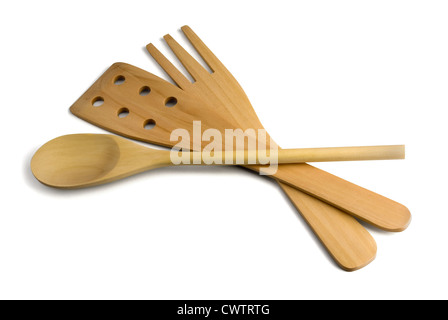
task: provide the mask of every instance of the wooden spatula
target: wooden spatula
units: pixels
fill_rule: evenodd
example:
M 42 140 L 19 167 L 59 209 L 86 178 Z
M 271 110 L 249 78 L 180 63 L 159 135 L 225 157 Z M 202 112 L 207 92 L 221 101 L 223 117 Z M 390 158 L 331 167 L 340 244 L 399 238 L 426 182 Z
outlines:
M 113 132 L 139 140 L 169 146 L 175 144 L 169 140 L 170 131 L 181 127 L 193 133 L 193 121 L 202 120 L 202 129 L 213 128 L 221 130 L 228 128 L 262 128 L 244 92 L 229 72 L 188 27 L 183 27 L 184 31 L 212 69 L 214 73 L 209 73 L 184 51 L 168 36 L 166 37 L 196 81 L 193 85 L 166 59 L 151 45 L 147 46 L 151 53 L 179 86 L 179 88 L 147 72 L 127 64 L 116 63 L 104 73 L 70 109 L 74 114 L 94 124 Z M 301 189 L 341 208 L 350 213 L 385 229 L 397 231 L 404 229 L 409 221 L 409 212 L 402 206 L 382 197 L 308 165 L 281 165 L 279 176 L 292 185 L 296 185 Z M 281 183 L 282 187 L 340 266 L 347 270 L 355 270 L 369 263 L 375 256 L 376 246 L 374 241 L 364 228 L 355 220 L 334 207 L 321 202 L 294 188 Z M 199 150 L 201 146 L 189 141 L 191 149 Z M 122 119 L 117 115 L 127 111 L 129 115 Z M 322 177 L 323 181 L 313 181 Z

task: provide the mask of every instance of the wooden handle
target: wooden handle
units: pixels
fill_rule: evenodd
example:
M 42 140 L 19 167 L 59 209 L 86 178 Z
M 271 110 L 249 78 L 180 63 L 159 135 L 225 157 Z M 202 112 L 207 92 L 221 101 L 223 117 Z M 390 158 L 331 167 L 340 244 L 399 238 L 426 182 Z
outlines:
M 346 271 L 355 271 L 365 266 L 375 259 L 377 249 L 376 242 L 366 229 L 353 217 L 334 207 L 292 187 L 277 181 L 283 190 L 313 231 L 317 234 L 319 239 L 339 266 Z
M 405 230 L 411 221 L 411 215 L 409 210 L 405 206 L 401 204 L 343 179 L 305 163 L 301 164 L 285 164 L 279 165 L 277 172 L 272 177 L 284 183 L 303 191 L 340 209 L 349 214 L 384 230 L 397 232 Z M 263 166 L 255 166 L 246 166 L 255 171 L 263 170 Z
M 378 160 L 405 159 L 405 145 L 387 145 L 385 146 L 371 146 L 349 147 L 308 148 L 296 149 L 286 149 L 272 150 L 266 155 L 264 151 L 262 152 L 244 150 L 219 152 L 215 152 L 211 154 L 196 152 L 187 152 L 189 155 L 183 155 L 190 158 L 190 164 L 243 164 L 241 165 L 254 164 L 260 165 L 267 164 L 282 164 L 312 162 L 343 161 Z
M 278 163 L 284 164 L 287 163 L 312 162 L 341 161 L 377 160 L 405 159 L 405 145 L 391 145 L 389 146 L 372 146 L 350 147 L 309 148 L 303 149 L 283 149 L 279 150 Z

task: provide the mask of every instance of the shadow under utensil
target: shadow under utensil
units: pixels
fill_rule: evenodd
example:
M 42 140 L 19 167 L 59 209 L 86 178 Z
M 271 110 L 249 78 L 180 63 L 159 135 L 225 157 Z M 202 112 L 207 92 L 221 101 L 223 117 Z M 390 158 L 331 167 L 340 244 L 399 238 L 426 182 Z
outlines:
M 369 233 L 376 234 L 383 236 L 392 236 L 401 232 L 393 232 L 381 229 L 370 224 L 364 221 L 357 219 L 358 221 Z

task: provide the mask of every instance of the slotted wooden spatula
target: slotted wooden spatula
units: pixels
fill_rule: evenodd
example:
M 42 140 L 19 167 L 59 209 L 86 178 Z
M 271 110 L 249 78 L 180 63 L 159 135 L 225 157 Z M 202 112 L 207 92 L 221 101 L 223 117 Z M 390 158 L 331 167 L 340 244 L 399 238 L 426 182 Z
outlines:
M 221 130 L 228 128 L 262 128 L 244 92 L 229 72 L 188 27 L 182 28 L 214 73 L 208 73 L 169 36 L 165 38 L 196 81 L 192 84 L 167 60 L 151 45 L 147 46 L 150 52 L 173 79 L 179 88 L 147 72 L 126 64 L 113 64 L 70 109 L 74 114 L 94 124 L 111 131 L 135 139 L 172 147 L 175 142 L 169 140 L 170 132 L 178 128 L 184 128 L 193 133 L 193 121 L 202 120 L 202 130 L 213 128 Z M 275 177 L 280 179 L 373 224 L 388 230 L 399 231 L 407 226 L 410 216 L 408 210 L 403 206 L 308 165 L 282 165 Z M 280 184 L 337 262 L 346 270 L 356 270 L 374 259 L 376 248 L 375 243 L 366 230 L 359 225 L 356 220 L 344 214 L 334 207 L 326 204 L 294 188 Z M 199 150 L 201 146 L 196 145 L 189 141 L 191 149 Z M 125 112 L 129 112 L 128 116 L 124 118 L 117 116 Z

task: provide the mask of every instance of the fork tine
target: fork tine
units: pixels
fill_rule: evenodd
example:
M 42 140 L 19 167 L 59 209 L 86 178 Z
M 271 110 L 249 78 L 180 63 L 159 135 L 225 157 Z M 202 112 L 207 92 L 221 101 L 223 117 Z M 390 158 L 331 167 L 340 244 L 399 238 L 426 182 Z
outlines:
M 191 81 L 186 78 L 168 59 L 151 43 L 146 46 L 147 50 L 150 54 L 156 61 L 165 71 L 171 78 L 181 89 L 185 89 L 187 87 L 192 84 Z
M 213 72 L 219 71 L 223 77 L 225 74 L 225 80 L 221 82 L 221 86 L 229 87 L 228 89 L 240 95 L 240 99 L 245 100 L 250 106 L 250 103 L 246 94 L 238 82 L 230 72 L 224 65 L 205 44 L 194 32 L 188 25 L 184 25 L 181 29 L 185 35 L 192 44 L 196 50 L 201 56 L 202 58 Z
M 173 38 L 168 34 L 164 36 L 165 40 L 177 57 L 194 79 L 196 81 L 201 79 L 205 79 L 210 76 L 210 73 L 198 62 Z
M 192 44 L 196 50 L 207 64 L 212 71 L 214 72 L 219 69 L 225 69 L 224 65 L 221 62 L 213 53 L 196 34 L 188 25 L 186 25 L 180 28 Z

